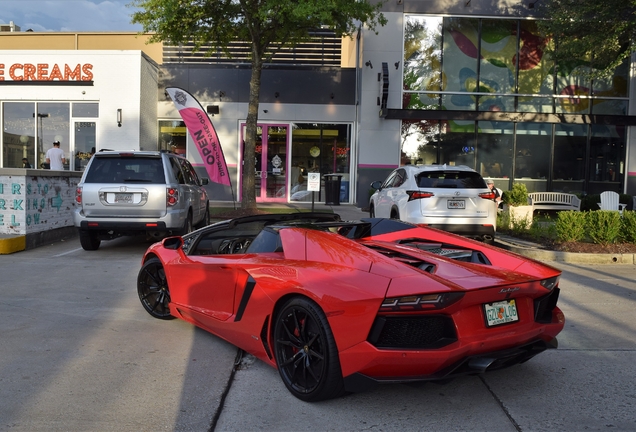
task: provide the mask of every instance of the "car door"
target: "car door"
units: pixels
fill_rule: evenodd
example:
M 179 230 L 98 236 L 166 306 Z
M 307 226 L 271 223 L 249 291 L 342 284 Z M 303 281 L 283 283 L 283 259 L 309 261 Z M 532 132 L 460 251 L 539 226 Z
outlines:
M 207 194 L 204 189 L 200 185 L 200 181 L 194 169 L 188 160 L 179 158 L 183 172 L 184 172 L 187 186 L 190 190 L 191 203 L 190 203 L 193 210 L 193 218 L 194 222 L 198 222 L 204 216 L 207 204 Z
M 242 260 L 242 255 L 210 255 L 204 256 L 190 255 L 178 263 L 179 268 L 178 275 L 182 275 L 177 283 L 182 287 L 172 294 L 172 301 L 176 304 L 182 306 L 181 313 L 190 317 L 208 326 L 213 326 L 219 322 L 226 321 L 234 312 L 234 299 L 238 270 L 238 263 Z
M 391 191 L 393 182 L 394 182 L 397 175 L 397 170 L 391 173 L 385 180 L 382 184 L 380 188 L 377 192 L 375 203 L 375 216 L 381 218 L 386 218 L 390 217 L 390 213 L 392 205 Z

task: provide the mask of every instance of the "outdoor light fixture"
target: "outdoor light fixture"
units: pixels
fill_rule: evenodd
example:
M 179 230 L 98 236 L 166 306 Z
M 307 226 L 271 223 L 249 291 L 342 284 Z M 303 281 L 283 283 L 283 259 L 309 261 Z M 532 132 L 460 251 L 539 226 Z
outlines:
M 220 101 L 224 96 L 225 98 L 225 92 L 223 91 L 219 91 L 219 97 Z
M 121 127 L 122 125 L 122 109 L 117 109 L 117 121 L 118 127 Z
M 399 62 L 395 62 L 394 65 L 396 70 L 399 68 L 400 62 L 398 61 Z
M 274 98 L 277 98 L 281 95 L 280 94 L 279 92 L 275 92 L 274 96 L 276 97 Z
M 369 60 L 364 64 L 367 66 L 371 68 L 372 70 L 373 68 L 373 66 L 370 60 Z

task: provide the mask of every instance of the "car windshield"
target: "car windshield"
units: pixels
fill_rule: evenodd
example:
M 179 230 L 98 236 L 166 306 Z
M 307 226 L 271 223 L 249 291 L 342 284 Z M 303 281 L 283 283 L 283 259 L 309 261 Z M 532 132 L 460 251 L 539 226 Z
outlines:
M 126 182 L 155 183 L 161 184 L 165 183 L 165 177 L 161 158 L 119 157 L 98 157 L 93 160 L 85 180 L 86 183 L 122 183 Z
M 470 171 L 448 171 L 441 170 L 439 171 L 424 171 L 416 175 L 417 184 L 419 188 L 461 188 L 466 189 L 487 188 L 486 183 L 479 173 Z

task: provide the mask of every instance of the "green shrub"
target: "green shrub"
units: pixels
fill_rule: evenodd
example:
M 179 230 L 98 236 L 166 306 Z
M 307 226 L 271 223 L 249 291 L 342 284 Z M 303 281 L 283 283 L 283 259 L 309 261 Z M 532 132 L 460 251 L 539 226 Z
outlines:
M 559 211 L 554 227 L 556 233 L 556 237 L 559 242 L 565 242 L 580 241 L 584 239 L 586 234 L 586 212 L 568 211 Z
M 595 211 L 587 212 L 585 218 L 589 238 L 595 243 L 606 245 L 607 244 L 616 243 L 621 240 L 621 232 L 622 226 L 620 213 L 617 211 L 608 211 L 601 210 Z
M 636 211 L 623 211 L 623 215 L 621 219 L 622 227 L 622 240 L 629 243 L 636 243 Z
M 534 218 L 531 226 L 529 232 L 530 237 L 540 242 L 546 240 L 554 241 L 557 237 L 555 223 L 552 222 L 549 217 L 543 219 L 545 220 L 541 220 Z
M 501 211 L 503 212 L 498 212 L 497 217 L 497 230 L 501 231 L 505 231 L 510 229 L 510 215 L 508 211 Z
M 504 191 L 502 197 L 502 201 L 506 204 L 510 206 L 519 206 L 528 205 L 528 193 L 526 185 L 521 183 L 514 183 L 511 190 Z

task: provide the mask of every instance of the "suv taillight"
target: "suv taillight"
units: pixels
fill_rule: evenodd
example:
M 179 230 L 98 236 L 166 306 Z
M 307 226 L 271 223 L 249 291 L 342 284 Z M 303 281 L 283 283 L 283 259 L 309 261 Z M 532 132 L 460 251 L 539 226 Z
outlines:
M 435 195 L 431 192 L 421 191 L 406 191 L 406 192 L 409 196 L 409 197 L 408 201 L 417 200 L 415 199 L 429 198 Z
M 495 193 L 493 192 L 488 192 L 486 193 L 481 193 L 479 194 L 480 198 L 491 200 L 494 200 L 495 198 Z
M 173 206 L 177 204 L 179 199 L 179 196 L 178 189 L 174 188 L 167 188 L 167 205 L 169 206 Z
M 77 204 L 82 204 L 82 187 L 77 187 L 76 190 L 76 195 L 75 200 Z

